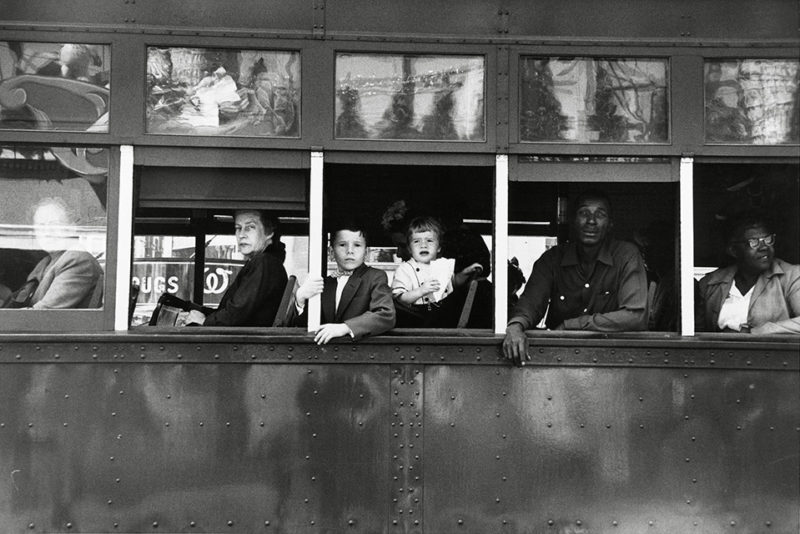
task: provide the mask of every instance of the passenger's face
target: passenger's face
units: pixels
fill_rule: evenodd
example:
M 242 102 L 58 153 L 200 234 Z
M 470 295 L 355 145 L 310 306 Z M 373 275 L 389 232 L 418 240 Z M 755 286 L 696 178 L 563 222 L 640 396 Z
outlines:
M 244 255 L 248 259 L 264 250 L 269 244 L 273 234 L 267 234 L 259 216 L 257 212 L 238 212 L 235 216 L 235 235 L 240 253 Z
M 420 263 L 427 264 L 436 259 L 440 248 L 438 235 L 434 232 L 430 231 L 425 231 L 421 232 L 413 232 L 410 237 L 408 244 L 412 258 Z
M 37 242 L 39 247 L 47 252 L 52 252 L 69 249 L 70 244 L 70 238 L 72 234 L 69 228 L 69 219 L 62 207 L 56 204 L 45 204 L 36 209 L 33 218 L 34 230 Z
M 347 272 L 352 271 L 360 266 L 364 263 L 366 252 L 366 241 L 361 232 L 355 232 L 348 230 L 340 230 L 336 235 L 332 245 L 333 252 L 335 260 L 339 269 Z
M 755 226 L 757 227 L 746 228 L 730 246 L 730 252 L 736 258 L 738 268 L 751 273 L 761 273 L 770 269 L 774 259 L 774 245 L 767 245 L 762 238 L 766 238 L 771 235 L 770 231 L 762 226 Z M 757 248 L 751 248 L 748 242 L 749 238 L 758 240 Z
M 604 241 L 611 226 L 610 209 L 608 205 L 604 200 L 588 198 L 581 203 L 578 207 L 575 216 L 574 225 L 577 236 L 579 242 L 585 246 L 592 246 L 600 244 Z

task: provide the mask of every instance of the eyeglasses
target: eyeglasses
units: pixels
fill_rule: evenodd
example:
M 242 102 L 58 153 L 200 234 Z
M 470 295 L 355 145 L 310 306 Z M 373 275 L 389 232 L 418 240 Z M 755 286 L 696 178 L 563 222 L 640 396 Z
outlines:
M 771 234 L 766 236 L 755 238 L 751 238 L 744 240 L 733 241 L 736 243 L 747 243 L 750 248 L 756 250 L 760 245 L 762 243 L 767 246 L 773 246 L 776 238 L 775 234 Z

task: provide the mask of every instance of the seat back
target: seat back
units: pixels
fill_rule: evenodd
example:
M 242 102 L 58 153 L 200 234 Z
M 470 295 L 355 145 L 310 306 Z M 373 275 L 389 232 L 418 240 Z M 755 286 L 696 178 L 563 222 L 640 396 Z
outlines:
M 479 282 L 477 278 L 474 278 L 470 280 L 467 293 L 457 325 L 457 328 L 465 328 L 468 324 Z
M 101 273 L 96 283 L 91 296 L 87 305 L 87 308 L 94 309 L 101 308 L 103 303 L 104 285 L 104 274 Z
M 297 280 L 296 276 L 292 275 L 288 277 L 286 286 L 272 326 L 277 327 L 286 326 L 289 313 L 291 306 L 294 306 L 294 294 L 296 289 L 296 285 Z

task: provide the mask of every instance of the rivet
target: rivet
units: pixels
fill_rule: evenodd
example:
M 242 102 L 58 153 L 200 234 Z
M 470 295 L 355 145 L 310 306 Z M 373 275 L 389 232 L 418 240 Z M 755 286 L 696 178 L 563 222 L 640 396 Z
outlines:
M 579 349 L 575 349 L 575 354 L 580 354 L 580 350 Z
M 33 529 L 35 528 L 35 524 L 34 523 L 30 523 L 28 526 L 29 529 Z
M 577 526 L 581 526 L 582 525 L 582 521 L 580 520 L 576 520 L 576 522 L 575 522 Z
M 458 519 L 457 522 L 458 525 L 463 525 L 463 521 L 462 519 Z
M 113 502 L 110 498 L 107 502 L 108 505 L 112 505 L 113 503 Z
M 690 458 L 688 457 L 687 457 L 685 458 L 685 462 L 688 462 L 686 463 L 690 462 Z
M 614 520 L 613 522 L 612 520 L 612 526 L 616 527 L 617 525 L 618 527 L 618 521 Z
M 220 358 L 219 354 L 214 354 L 214 358 L 215 360 L 219 360 Z
M 110 461 L 114 461 L 115 458 L 112 456 L 110 457 L 109 458 Z
M 227 526 L 231 527 L 234 526 L 234 522 L 232 521 L 228 521 L 227 524 Z M 234 350 L 236 350 L 235 347 Z
M 170 423 L 169 422 L 165 422 L 165 427 L 169 427 L 170 425 Z
M 348 525 L 350 526 L 354 526 L 355 524 L 355 520 L 351 519 L 348 520 Z
M 153 528 L 158 528 L 159 525 L 158 522 L 153 522 L 152 524 Z
M 500 503 L 500 498 L 498 497 L 495 499 L 496 503 Z
M 140 355 L 140 359 L 145 359 L 146 357 L 147 356 L 143 353 L 141 354 Z
M 730 525 L 732 526 L 736 526 L 736 522 L 734 521 L 730 521 Z
M 116 478 L 115 481 L 115 483 L 120 483 L 121 481 L 121 479 L 120 478 Z
M 767 527 L 771 527 L 771 523 L 772 525 L 771 521 L 766 521 L 765 524 Z
M 192 521 L 189 524 L 190 527 L 194 528 L 196 526 L 196 522 Z
M 67 524 L 65 525 L 67 529 L 71 529 L 73 525 L 71 524 L 73 523 L 67 522 L 69 523 L 65 523 Z
M 421 347 L 417 346 L 416 348 L 415 346 L 415 352 L 419 352 L 421 351 Z
M 264 523 L 265 526 L 270 526 L 270 521 L 268 520 L 267 519 Z
M 648 521 L 648 525 L 651 526 L 655 525 L 653 524 L 655 523 L 651 520 L 652 521 Z
M 551 526 L 554 525 L 554 521 L 551 519 L 547 521 L 547 524 Z

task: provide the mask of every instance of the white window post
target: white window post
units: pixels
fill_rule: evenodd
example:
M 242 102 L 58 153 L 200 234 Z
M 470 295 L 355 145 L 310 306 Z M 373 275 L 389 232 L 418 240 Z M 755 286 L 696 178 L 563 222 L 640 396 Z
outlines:
M 693 185 L 693 157 L 682 157 L 680 164 L 680 201 L 679 205 L 680 219 L 680 280 L 681 294 L 680 298 L 681 320 L 680 333 L 685 336 L 691 336 L 695 335 L 694 312 L 694 258 Z
M 121 145 L 120 150 L 119 189 L 119 200 L 117 208 L 118 218 L 118 227 L 116 249 L 117 253 L 116 262 L 116 303 L 114 313 L 114 331 L 127 331 L 129 324 L 129 293 L 131 285 L 131 262 L 133 207 L 133 184 L 134 150 L 133 145 Z
M 509 216 L 508 199 L 509 178 L 508 155 L 500 154 L 496 156 L 495 179 L 494 219 L 494 237 L 492 241 L 494 250 L 494 312 L 494 332 L 501 334 L 505 332 L 507 320 L 507 281 L 508 273 L 507 269 L 508 253 L 508 220 Z
M 323 177 L 324 155 L 322 151 L 311 151 L 310 168 L 309 209 L 309 276 L 325 276 L 320 271 L 323 260 L 322 254 L 325 247 L 323 232 Z M 319 295 L 310 299 L 307 304 L 308 316 L 308 331 L 313 332 L 319 329 L 320 323 L 321 298 Z

